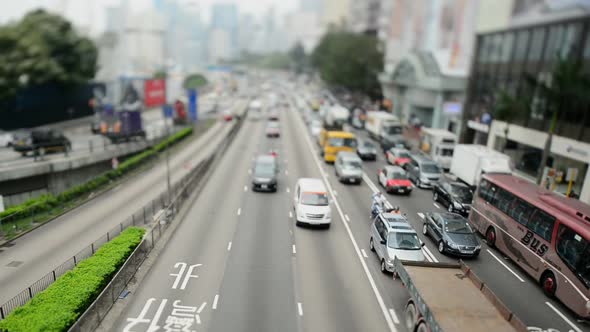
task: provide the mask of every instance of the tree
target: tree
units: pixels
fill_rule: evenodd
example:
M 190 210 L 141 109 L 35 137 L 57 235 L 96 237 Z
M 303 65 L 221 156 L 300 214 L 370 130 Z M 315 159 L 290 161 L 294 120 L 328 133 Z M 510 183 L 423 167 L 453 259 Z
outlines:
M 14 96 L 18 87 L 24 83 L 31 85 L 37 85 L 50 82 L 68 85 L 83 83 L 94 77 L 97 70 L 97 62 L 98 52 L 94 43 L 89 39 L 81 36 L 76 32 L 71 23 L 58 15 L 48 13 L 43 10 L 36 10 L 25 15 L 21 21 L 0 27 L 0 98 Z
M 304 71 L 307 66 L 307 56 L 305 52 L 305 50 L 302 44 L 298 41 L 289 52 L 289 56 L 294 64 L 295 69 L 294 67 L 296 73 L 300 73 L 304 72 Z
M 381 88 L 378 79 L 378 74 L 383 70 L 383 55 L 379 48 L 379 44 L 378 39 L 372 36 L 363 35 L 359 35 L 348 32 L 331 29 L 322 38 L 312 54 L 312 63 L 319 72 L 323 80 L 330 85 L 345 87 L 353 91 L 365 93 L 372 97 L 377 98 L 381 97 Z
M 204 75 L 196 73 L 190 75 L 186 77 L 184 81 L 183 86 L 185 89 L 196 89 L 200 88 L 204 86 L 208 83 L 208 81 Z
M 166 79 L 167 75 L 167 73 L 163 70 L 156 70 L 158 71 L 154 72 L 153 77 L 155 79 Z

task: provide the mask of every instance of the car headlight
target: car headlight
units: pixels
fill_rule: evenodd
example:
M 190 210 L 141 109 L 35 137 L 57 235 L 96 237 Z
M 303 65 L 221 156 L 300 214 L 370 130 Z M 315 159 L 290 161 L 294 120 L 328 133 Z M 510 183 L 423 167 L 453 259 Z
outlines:
M 448 242 L 447 244 L 450 248 L 454 249 L 458 249 L 459 248 L 456 244 L 452 242 Z
M 453 202 L 453 207 L 456 209 L 461 209 L 463 208 L 462 205 L 457 202 Z
M 331 219 L 331 210 L 327 210 L 329 211 L 325 214 L 325 219 Z
M 476 250 L 480 250 L 481 249 L 481 245 L 476 245 L 475 248 Z
M 387 260 L 388 264 L 389 264 L 393 265 L 394 263 L 394 258 L 390 258 L 388 259 Z
M 423 182 L 429 182 L 429 179 L 425 177 L 422 177 L 421 175 L 420 180 Z
M 586 309 L 590 310 L 590 301 L 587 301 L 586 304 Z

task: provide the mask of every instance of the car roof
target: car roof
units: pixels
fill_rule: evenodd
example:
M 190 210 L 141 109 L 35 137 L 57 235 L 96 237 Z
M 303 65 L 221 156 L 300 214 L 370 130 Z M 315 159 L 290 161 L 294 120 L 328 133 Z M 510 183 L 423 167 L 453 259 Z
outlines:
M 358 160 L 360 159 L 357 154 L 351 152 L 345 151 L 341 151 L 340 153 L 339 151 L 337 156 L 342 158 L 345 159 L 353 159 Z
M 395 153 L 405 152 L 410 153 L 410 151 L 408 149 L 396 147 L 394 147 L 390 148 L 390 151 L 393 151 Z
M 318 178 L 300 178 L 298 181 L 300 187 L 305 190 L 308 191 L 321 192 L 325 192 L 327 191 L 325 186 L 322 180 Z
M 416 162 L 421 163 L 431 163 L 436 164 L 436 162 L 430 158 L 424 155 L 420 154 L 412 154 L 412 157 Z
M 447 212 L 437 213 L 439 212 L 433 214 L 438 214 L 443 220 L 448 221 L 455 220 L 459 220 L 467 222 L 466 218 L 465 218 L 458 214 L 449 212 Z
M 256 163 L 274 163 L 276 162 L 276 158 L 271 155 L 259 155 L 256 159 Z
M 400 172 L 405 173 L 405 171 L 402 167 L 398 166 L 390 165 L 388 165 L 384 168 L 389 172 L 394 172 L 398 173 Z

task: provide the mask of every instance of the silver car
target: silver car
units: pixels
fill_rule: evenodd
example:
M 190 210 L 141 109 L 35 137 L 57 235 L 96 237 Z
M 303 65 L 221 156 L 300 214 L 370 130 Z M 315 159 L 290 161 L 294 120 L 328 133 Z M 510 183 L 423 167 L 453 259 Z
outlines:
M 405 165 L 406 170 L 408 174 L 409 179 L 414 182 L 417 187 L 422 188 L 432 188 L 433 185 L 439 181 L 442 175 L 442 171 L 435 161 L 425 156 L 421 155 L 411 155 L 410 161 Z
M 363 174 L 362 167 L 362 161 L 359 156 L 354 153 L 350 152 L 339 152 L 337 156 L 336 160 L 334 164 L 336 176 L 340 182 L 347 182 L 359 184 L 361 183 L 362 175 Z
M 421 262 L 426 260 L 421 248 L 426 244 L 420 241 L 417 234 L 409 224 L 404 216 L 399 214 L 385 213 L 381 213 L 373 220 L 370 233 L 370 247 L 371 251 L 375 252 L 381 264 L 382 273 L 395 272 L 393 263 L 395 257 L 403 261 L 416 261 Z

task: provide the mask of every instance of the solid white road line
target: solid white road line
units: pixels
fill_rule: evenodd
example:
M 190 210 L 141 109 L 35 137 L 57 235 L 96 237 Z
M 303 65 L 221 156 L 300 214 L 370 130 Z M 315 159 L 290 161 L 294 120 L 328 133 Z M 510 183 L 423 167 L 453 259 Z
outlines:
M 526 281 L 523 279 L 507 265 L 500 259 L 495 255 L 488 249 L 485 250 L 494 258 L 511 273 L 521 282 L 523 283 Z
M 389 312 L 391 315 L 395 324 L 399 324 L 400 322 L 394 310 L 390 308 L 389 311 Z
M 344 220 L 344 213 L 337 199 L 333 194 L 333 190 L 329 182 L 326 174 L 323 174 L 325 185 L 332 196 L 334 200 L 334 204 L 341 218 L 341 221 L 345 228 L 356 252 L 365 273 L 368 279 L 375 296 L 385 318 L 390 331 L 397 332 L 397 331 L 382 297 L 377 287 L 374 279 L 365 261 L 362 256 L 360 249 L 348 224 Z M 322 170 L 317 154 L 312 153 L 312 157 L 320 171 Z M 313 146 L 308 135 L 304 134 L 305 139 L 308 145 L 309 150 L 313 152 Z M 301 121 L 296 122 L 301 126 Z M 364 174 L 362 178 L 365 178 Z
M 228 243 L 227 250 L 230 251 L 232 246 L 232 242 L 231 241 Z
M 435 262 L 439 262 L 437 258 L 435 256 L 429 249 L 428 247 L 424 246 L 423 248 L 426 253 L 430 256 L 431 260 L 431 261 Z
M 361 248 L 361 252 L 364 258 L 368 258 L 368 256 L 363 248 L 362 250 Z
M 337 196 L 338 194 L 336 190 L 334 190 L 333 193 L 334 196 Z
M 432 262 L 433 261 L 431 257 L 427 251 L 423 248 L 422 251 L 427 261 L 428 260 L 430 262 Z
M 290 190 L 288 186 L 286 189 L 286 193 L 290 193 Z
M 298 302 L 298 312 L 299 316 L 303 316 L 303 314 L 302 303 L 300 302 Z
M 417 215 L 422 219 L 424 219 L 424 214 L 420 212 L 418 212 Z
M 241 208 L 238 208 L 237 213 L 238 216 L 241 215 Z
M 205 307 L 207 303 L 208 302 L 204 302 L 199 308 L 197 311 L 198 314 L 200 314 L 203 310 Z
M 364 171 L 362 177 L 365 182 L 370 188 L 373 192 L 374 193 L 379 192 L 379 190 L 378 189 L 366 174 Z
M 248 189 L 248 187 L 246 186 L 244 186 L 244 191 L 245 193 Z
M 347 222 L 350 222 L 349 216 L 346 214 L 345 213 L 345 218 Z
M 292 246 L 292 253 L 295 254 L 296 254 L 296 247 L 294 243 Z
M 212 307 L 213 310 L 217 309 L 217 305 L 219 296 L 217 293 L 214 298 L 213 304 Z
M 440 207 L 435 201 L 433 204 L 436 208 L 440 209 Z
M 289 211 L 289 218 L 292 218 L 293 216 L 292 211 Z
M 549 302 L 545 302 L 546 305 L 548 306 L 562 318 L 567 324 L 571 326 L 574 331 L 578 332 L 582 332 L 582 330 L 578 327 L 571 321 L 561 312 L 556 308 Z

